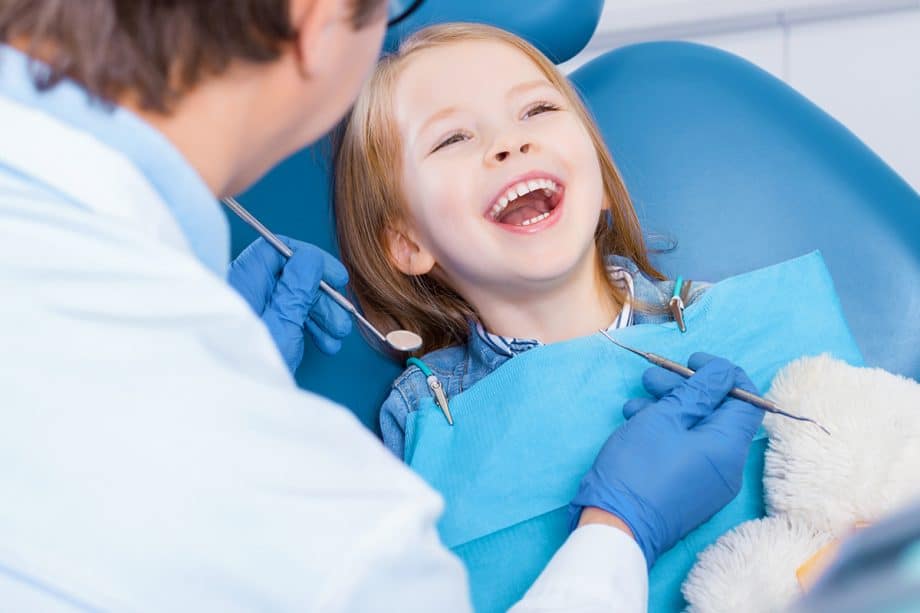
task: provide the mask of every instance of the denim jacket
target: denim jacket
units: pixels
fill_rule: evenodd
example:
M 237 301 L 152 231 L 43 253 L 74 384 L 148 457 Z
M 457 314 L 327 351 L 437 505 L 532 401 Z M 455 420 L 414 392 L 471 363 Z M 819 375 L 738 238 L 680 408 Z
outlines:
M 472 322 L 469 339 L 466 345 L 443 348 L 425 355 L 421 359 L 438 379 L 448 399 L 466 390 L 514 356 L 539 345 L 537 341 L 519 341 L 501 346 L 488 340 L 488 335 L 482 334 L 477 322 Z M 421 402 L 432 395 L 426 376 L 417 366 L 410 366 L 395 381 L 388 397 L 381 407 L 380 422 L 384 445 L 402 460 L 404 456 L 406 420 L 409 414 L 417 409 Z M 671 315 L 666 307 L 672 297 L 675 281 L 655 281 L 645 276 L 630 259 L 619 256 L 610 256 L 607 265 L 624 269 L 631 275 L 634 300 L 652 306 L 653 312 L 633 309 L 632 323 L 663 323 L 671 320 Z M 708 284 L 693 282 L 687 304 L 694 302 L 707 288 Z

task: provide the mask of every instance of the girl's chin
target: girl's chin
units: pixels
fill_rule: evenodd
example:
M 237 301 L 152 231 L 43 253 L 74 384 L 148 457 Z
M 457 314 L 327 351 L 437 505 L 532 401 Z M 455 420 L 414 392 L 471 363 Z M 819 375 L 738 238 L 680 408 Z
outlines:
M 508 278 L 508 285 L 518 285 L 523 289 L 536 293 L 579 282 L 580 278 L 592 279 L 596 276 L 594 267 L 584 265 L 582 259 L 573 253 L 570 257 L 560 257 L 557 252 L 556 257 L 529 264 L 522 262 L 516 268 L 516 273 L 513 280 Z

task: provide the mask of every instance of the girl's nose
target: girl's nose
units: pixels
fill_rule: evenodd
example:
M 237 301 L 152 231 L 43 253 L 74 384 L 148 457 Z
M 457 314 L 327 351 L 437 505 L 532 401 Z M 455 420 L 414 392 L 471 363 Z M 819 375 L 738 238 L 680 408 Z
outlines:
M 500 148 L 494 155 L 494 159 L 499 162 L 502 162 L 508 158 L 511 154 L 510 148 Z M 525 143 L 520 145 L 517 149 L 522 154 L 527 154 L 531 147 L 530 143 Z

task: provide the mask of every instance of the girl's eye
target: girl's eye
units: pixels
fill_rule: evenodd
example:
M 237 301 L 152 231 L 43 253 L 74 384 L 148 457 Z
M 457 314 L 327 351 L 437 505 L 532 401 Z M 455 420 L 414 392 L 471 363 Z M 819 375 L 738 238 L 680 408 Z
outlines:
M 530 108 L 526 111 L 524 117 L 526 118 L 535 115 L 547 112 L 556 111 L 560 109 L 560 107 L 552 103 L 546 102 L 541 102 L 536 104 Z
M 437 152 L 439 150 L 445 147 L 461 141 L 466 139 L 466 135 L 459 133 L 455 133 L 443 141 L 434 148 L 431 153 Z

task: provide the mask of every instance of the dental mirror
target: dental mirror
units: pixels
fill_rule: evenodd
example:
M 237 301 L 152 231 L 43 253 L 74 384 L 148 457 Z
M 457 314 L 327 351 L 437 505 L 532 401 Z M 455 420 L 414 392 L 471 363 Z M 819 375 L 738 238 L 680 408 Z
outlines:
M 405 352 L 412 352 L 418 350 L 422 345 L 422 340 L 420 336 L 413 332 L 405 330 L 396 330 L 389 332 L 386 336 L 386 342 L 395 349 Z

